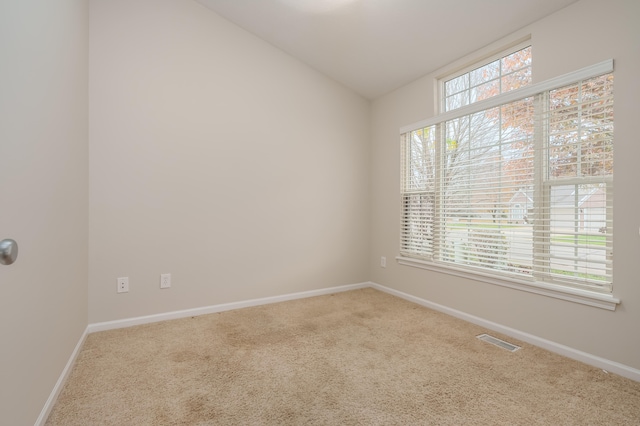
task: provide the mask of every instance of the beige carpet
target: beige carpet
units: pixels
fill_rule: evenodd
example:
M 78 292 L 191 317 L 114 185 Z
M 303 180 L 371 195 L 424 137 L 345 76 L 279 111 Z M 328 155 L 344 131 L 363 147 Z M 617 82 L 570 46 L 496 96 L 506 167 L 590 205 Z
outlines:
M 91 334 L 87 338 L 75 366 L 46 424 L 51 425 L 454 425 L 640 425 L 640 384 L 506 337 L 524 348 L 514 353 L 479 340 L 475 336 L 487 330 L 372 289 L 361 290 Z

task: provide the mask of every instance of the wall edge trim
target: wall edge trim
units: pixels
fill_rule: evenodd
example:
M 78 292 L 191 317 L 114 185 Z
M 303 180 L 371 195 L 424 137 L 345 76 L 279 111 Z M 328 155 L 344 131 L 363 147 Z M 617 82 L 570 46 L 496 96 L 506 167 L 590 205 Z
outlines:
M 558 354 L 584 363 L 627 378 L 635 381 L 640 382 L 640 369 L 638 369 L 567 346 L 509 327 L 470 314 L 406 293 L 372 282 L 370 287 L 431 309 L 441 312 L 466 321 L 506 335 Z
M 66 382 L 71 372 L 88 334 L 88 326 L 87 326 L 78 341 L 58 379 L 42 409 L 34 425 L 35 426 L 44 426 Z
M 363 283 L 351 284 L 320 289 L 267 297 L 207 306 L 144 316 L 130 318 L 103 322 L 93 323 L 88 325 L 88 333 L 110 330 L 163 321 L 188 317 L 221 312 L 249 307 L 264 305 L 292 300 L 318 296 L 370 287 L 368 281 Z

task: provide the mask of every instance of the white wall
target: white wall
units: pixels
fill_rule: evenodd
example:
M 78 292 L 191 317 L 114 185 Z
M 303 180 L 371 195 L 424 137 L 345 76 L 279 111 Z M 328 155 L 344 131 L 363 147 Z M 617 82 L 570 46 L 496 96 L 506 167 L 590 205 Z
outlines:
M 372 200 L 370 278 L 377 283 L 598 356 L 640 369 L 640 339 L 636 338 L 640 317 L 640 284 L 638 280 L 640 199 L 637 188 L 640 178 L 638 133 L 636 128 L 640 90 L 637 80 L 640 67 L 640 29 L 637 19 L 640 14 L 640 2 L 633 0 L 617 0 L 613 1 L 583 0 L 558 12 L 479 52 L 397 90 L 375 101 L 372 108 L 372 154 L 371 182 Z M 613 312 L 442 274 L 400 265 L 388 260 L 386 269 L 379 268 L 380 255 L 392 259 L 398 254 L 400 221 L 399 187 L 399 128 L 434 115 L 434 79 L 446 71 L 473 62 L 481 53 L 487 53 L 530 33 L 533 47 L 533 76 L 535 81 L 541 81 L 611 58 L 615 60 L 615 238 L 614 293 L 623 303 Z
M 88 231 L 88 5 L 85 0 L 11 0 L 0 2 L 0 231 L 0 239 L 13 238 L 19 243 L 19 257 L 13 265 L 0 267 L 0 423 L 4 425 L 33 425 L 87 325 Z
M 361 282 L 368 279 L 368 168 L 370 103 L 191 0 L 91 0 L 90 7 L 90 259 L 89 310 L 91 323 Z M 116 277 L 129 276 L 130 293 L 116 294 Z M 159 290 L 159 274 L 172 273 L 172 289 Z

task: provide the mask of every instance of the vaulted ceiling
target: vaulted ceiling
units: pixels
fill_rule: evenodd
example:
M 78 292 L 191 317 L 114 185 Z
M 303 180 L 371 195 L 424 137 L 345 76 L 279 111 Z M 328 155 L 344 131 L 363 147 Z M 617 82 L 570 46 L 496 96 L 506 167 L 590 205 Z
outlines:
M 565 7 L 578 0 L 196 0 L 225 18 L 345 85 L 368 99 L 373 99 L 412 81 Z

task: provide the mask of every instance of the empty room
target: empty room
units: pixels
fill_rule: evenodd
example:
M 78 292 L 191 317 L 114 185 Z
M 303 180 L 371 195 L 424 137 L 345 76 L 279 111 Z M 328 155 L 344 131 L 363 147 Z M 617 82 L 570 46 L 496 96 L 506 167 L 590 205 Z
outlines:
M 628 0 L 9 0 L 0 3 L 1 104 L 0 149 L 0 424 L 5 425 L 484 424 L 640 424 L 640 190 L 640 145 L 631 125 L 639 118 L 640 1 Z

